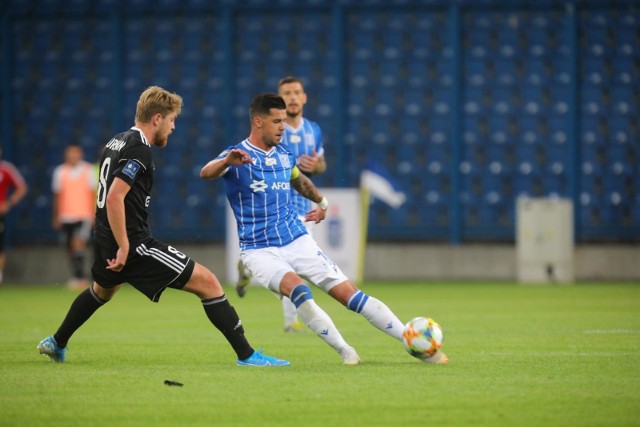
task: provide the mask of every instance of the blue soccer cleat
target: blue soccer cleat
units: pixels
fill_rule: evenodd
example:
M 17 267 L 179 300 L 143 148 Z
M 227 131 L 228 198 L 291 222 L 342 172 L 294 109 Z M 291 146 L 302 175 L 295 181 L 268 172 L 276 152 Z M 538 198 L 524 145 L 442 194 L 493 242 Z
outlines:
M 52 362 L 57 363 L 63 363 L 65 360 L 65 354 L 68 347 L 60 348 L 56 342 L 53 336 L 49 336 L 41 341 L 37 346 L 37 348 L 41 354 L 48 356 Z
M 254 351 L 254 353 L 249 357 L 243 360 L 237 360 L 237 365 L 242 366 L 257 366 L 261 367 L 266 366 L 289 366 L 290 362 L 286 360 L 276 358 L 271 356 L 265 355 L 259 351 Z

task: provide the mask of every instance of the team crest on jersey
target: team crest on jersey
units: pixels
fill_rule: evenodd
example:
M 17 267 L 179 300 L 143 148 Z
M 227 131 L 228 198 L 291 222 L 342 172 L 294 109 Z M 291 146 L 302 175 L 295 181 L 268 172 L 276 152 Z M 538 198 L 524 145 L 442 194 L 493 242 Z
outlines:
M 269 157 L 265 159 L 265 165 L 268 166 L 273 166 L 277 164 L 277 160 L 276 159 L 272 157 Z
M 315 145 L 315 139 L 314 135 L 310 134 L 306 134 L 308 135 L 305 135 L 305 139 L 306 145 L 312 146 Z
M 137 173 L 140 168 L 140 165 L 134 161 L 130 160 L 128 160 L 122 171 L 125 175 L 132 179 L 134 179 Z
M 296 144 L 301 142 L 301 138 L 300 135 L 294 134 L 289 136 L 289 142 L 292 143 Z
M 279 157 L 282 164 L 285 168 L 290 168 L 291 166 L 289 158 L 290 157 L 286 154 L 279 154 Z

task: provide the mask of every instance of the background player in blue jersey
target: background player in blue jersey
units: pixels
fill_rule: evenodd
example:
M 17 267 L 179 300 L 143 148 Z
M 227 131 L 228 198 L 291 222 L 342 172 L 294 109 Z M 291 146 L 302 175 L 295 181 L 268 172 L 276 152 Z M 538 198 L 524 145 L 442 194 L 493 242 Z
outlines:
M 303 108 L 307 101 L 307 97 L 302 81 L 294 77 L 289 76 L 281 79 L 278 84 L 278 94 L 284 99 L 286 106 L 286 113 L 285 130 L 280 144 L 292 153 L 301 172 L 308 176 L 325 173 L 327 167 L 325 162 L 322 132 L 317 123 L 303 117 Z M 282 304 L 285 332 L 302 332 L 304 327 L 298 320 L 297 312 L 294 304 L 286 297 L 282 297 Z M 236 289 L 240 297 L 244 296 L 251 281 L 251 274 L 240 259 L 238 263 L 238 280 L 236 284 Z M 292 201 L 300 218 L 304 221 L 305 214 L 311 210 L 311 201 L 299 194 L 295 189 L 291 189 Z M 306 222 L 305 225 L 309 234 L 312 235 L 314 222 Z
M 323 220 L 329 202 L 295 164 L 295 157 L 280 144 L 285 129 L 286 109 L 284 100 L 279 95 L 266 93 L 256 96 L 250 106 L 251 132 L 248 138 L 240 143 L 229 147 L 202 168 L 200 175 L 207 180 L 222 176 L 226 184 L 227 196 L 237 222 L 242 260 L 258 283 L 277 294 L 290 297 L 304 323 L 339 354 L 345 364 L 353 365 L 361 363 L 359 355 L 343 338 L 326 312 L 315 303 L 311 290 L 302 278 L 319 287 L 349 309 L 364 316 L 373 326 L 400 341 L 404 325 L 383 302 L 360 291 L 327 256 L 307 232 L 291 202 L 291 187 L 318 205 L 304 216 L 306 221 L 319 222 Z M 447 363 L 448 359 L 441 351 L 424 361 L 428 363 Z
M 182 98 L 159 87 L 153 86 L 144 91 L 138 100 L 134 127 L 113 137 L 106 145 L 101 159 L 95 223 L 94 260 L 92 268 L 93 284 L 75 299 L 62 323 L 55 334 L 44 339 L 37 346 L 41 354 L 48 356 L 54 362 L 64 362 L 68 341 L 77 329 L 114 296 L 124 283 L 128 283 L 156 303 L 166 288 L 180 289 L 194 294 L 200 298 L 205 312 L 211 323 L 221 331 L 236 353 L 238 365 L 261 366 L 280 366 L 289 365 L 288 361 L 264 355 L 252 348 L 245 337 L 242 324 L 234 308 L 230 305 L 216 276 L 206 268 L 175 248 L 153 239 L 147 221 L 147 209 L 151 201 L 151 190 L 154 182 L 155 166 L 152 159 L 152 146 L 163 147 L 167 145 L 169 136 L 175 128 L 175 121 L 182 108 Z

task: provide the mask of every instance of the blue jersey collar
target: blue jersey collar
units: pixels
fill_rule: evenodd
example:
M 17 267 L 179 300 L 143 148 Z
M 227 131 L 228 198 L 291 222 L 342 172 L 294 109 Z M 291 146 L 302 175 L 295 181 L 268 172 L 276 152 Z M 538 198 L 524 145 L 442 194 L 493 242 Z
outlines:
M 242 145 L 246 147 L 248 149 L 262 153 L 267 156 L 271 155 L 276 149 L 276 147 L 272 147 L 269 151 L 266 151 L 250 143 L 248 139 L 244 139 L 246 140 L 242 141 Z

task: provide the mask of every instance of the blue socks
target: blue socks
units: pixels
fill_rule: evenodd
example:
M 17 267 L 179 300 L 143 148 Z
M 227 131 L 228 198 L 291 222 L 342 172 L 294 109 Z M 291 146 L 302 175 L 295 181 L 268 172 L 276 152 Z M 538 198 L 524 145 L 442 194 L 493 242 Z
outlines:
M 311 290 L 308 286 L 304 284 L 300 284 L 295 287 L 291 292 L 290 299 L 298 309 L 301 304 L 308 300 L 312 300 L 313 298 Z
M 347 305 L 348 309 L 357 313 L 361 313 L 364 306 L 369 298 L 369 296 L 365 294 L 361 291 L 357 291 L 349 300 Z

